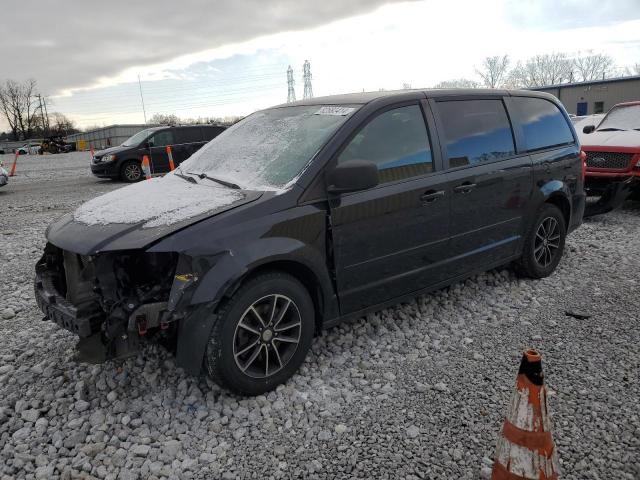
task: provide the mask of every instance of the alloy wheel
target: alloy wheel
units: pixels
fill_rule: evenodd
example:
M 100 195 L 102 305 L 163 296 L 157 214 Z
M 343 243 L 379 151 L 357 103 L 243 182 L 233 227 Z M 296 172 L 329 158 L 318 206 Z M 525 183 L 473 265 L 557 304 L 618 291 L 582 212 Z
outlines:
M 558 221 L 552 217 L 546 217 L 540 224 L 536 233 L 534 245 L 534 256 L 535 260 L 540 266 L 545 268 L 553 262 L 559 250 L 561 237 Z
M 124 170 L 124 174 L 125 178 L 129 181 L 136 181 L 140 178 L 141 174 L 141 171 L 140 166 L 134 163 L 130 163 L 125 166 Z
M 237 325 L 234 333 L 233 348 L 234 359 L 237 366 L 244 374 L 253 378 L 264 378 L 272 376 L 279 371 L 290 361 L 299 345 L 301 336 L 301 318 L 298 307 L 289 297 L 278 294 L 272 294 L 261 298 L 246 309 Z

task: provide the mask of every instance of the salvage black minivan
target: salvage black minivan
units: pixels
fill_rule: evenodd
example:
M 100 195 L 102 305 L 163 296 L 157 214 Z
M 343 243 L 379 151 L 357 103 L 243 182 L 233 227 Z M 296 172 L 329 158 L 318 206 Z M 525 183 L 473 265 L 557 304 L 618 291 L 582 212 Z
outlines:
M 143 178 L 142 162 L 143 156 L 147 155 L 150 161 L 150 169 L 153 174 L 170 172 L 170 165 L 166 147 L 171 145 L 173 161 L 176 166 L 188 158 L 204 145 L 223 131 L 227 127 L 211 125 L 189 125 L 187 126 L 164 126 L 148 128 L 135 134 L 120 145 L 95 152 L 91 162 L 91 171 L 96 177 L 120 179 L 126 182 L 137 182 Z
M 159 339 L 176 351 L 177 364 L 194 375 L 204 370 L 216 382 L 239 393 L 255 395 L 272 389 L 292 376 L 304 360 L 314 337 L 321 329 L 450 284 L 478 272 L 511 263 L 522 274 L 535 279 L 551 275 L 561 259 L 567 233 L 580 225 L 584 208 L 583 171 L 579 145 L 567 113 L 553 96 L 535 92 L 488 90 L 429 90 L 367 93 L 317 98 L 256 112 L 222 133 L 167 176 L 129 186 L 92 200 L 48 227 L 45 253 L 36 266 L 35 294 L 46 317 L 79 336 L 80 357 L 96 362 L 134 354 L 143 339 Z

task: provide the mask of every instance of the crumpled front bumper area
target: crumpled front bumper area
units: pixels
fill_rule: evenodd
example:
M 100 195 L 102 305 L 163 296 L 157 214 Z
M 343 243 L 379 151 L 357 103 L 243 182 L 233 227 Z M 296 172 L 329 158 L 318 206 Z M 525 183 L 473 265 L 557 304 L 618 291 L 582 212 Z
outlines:
M 43 320 L 49 320 L 83 338 L 88 337 L 100 329 L 100 324 L 104 321 L 104 313 L 97 302 L 90 302 L 80 305 L 74 305 L 66 299 L 65 292 L 61 292 L 65 284 L 65 274 L 61 260 L 53 258 L 51 252 L 46 252 L 36 266 L 36 274 L 34 284 L 35 297 L 39 308 L 45 315 Z
M 143 337 L 168 338 L 175 332 L 174 317 L 166 310 L 176 263 L 174 254 L 148 254 L 138 251 L 126 251 L 86 256 L 63 250 L 49 243 L 46 247 L 44 254 L 37 264 L 34 287 L 37 304 L 45 315 L 44 320 L 49 320 L 80 337 L 77 347 L 79 351 L 79 360 L 95 363 L 99 363 L 109 359 L 120 358 L 135 354 Z

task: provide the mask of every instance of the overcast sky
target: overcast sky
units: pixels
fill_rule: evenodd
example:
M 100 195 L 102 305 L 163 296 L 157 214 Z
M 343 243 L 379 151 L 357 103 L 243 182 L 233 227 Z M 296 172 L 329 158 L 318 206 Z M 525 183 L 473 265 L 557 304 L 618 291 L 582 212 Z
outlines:
M 297 97 L 302 98 L 302 62 L 311 60 L 315 96 L 353 91 L 401 88 L 406 82 L 414 87 L 429 87 L 442 80 L 462 77 L 475 78 L 474 68 L 488 55 L 509 54 L 515 61 L 539 53 L 561 51 L 573 54 L 588 50 L 612 55 L 618 67 L 640 63 L 640 0 L 490 0 L 486 1 L 434 0 L 395 2 L 380 0 L 180 0 L 88 2 L 84 0 L 47 1 L 23 0 L 9 11 L 5 9 L 0 17 L 0 78 L 36 79 L 41 92 L 51 98 L 49 111 L 62 111 L 82 126 L 144 121 L 137 78 L 140 74 L 148 118 L 154 113 L 176 114 L 183 117 L 239 115 L 287 100 L 286 70 L 289 63 L 294 67 Z

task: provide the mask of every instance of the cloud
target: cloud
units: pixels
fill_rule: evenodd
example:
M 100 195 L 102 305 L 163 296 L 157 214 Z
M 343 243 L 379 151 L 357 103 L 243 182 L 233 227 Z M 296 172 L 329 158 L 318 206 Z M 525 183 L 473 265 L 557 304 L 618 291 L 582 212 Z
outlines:
M 614 1 L 598 0 L 507 0 L 505 12 L 508 19 L 515 25 L 538 30 L 555 30 L 571 28 L 599 27 L 630 20 L 640 19 L 640 10 L 638 0 L 618 0 Z
M 35 0 L 23 0 L 20 5 L 3 11 L 2 29 L 0 29 L 0 55 L 5 75 L 16 79 L 35 78 L 43 92 L 51 95 L 69 89 L 94 85 L 101 79 L 112 77 L 127 69 L 166 62 L 174 58 L 284 31 L 304 30 L 339 19 L 371 11 L 385 3 L 393 3 L 393 0 L 279 0 L 275 1 L 255 0 L 196 0 L 139 2 L 127 0 L 111 0 L 107 2 L 88 2 L 84 0 L 66 0 L 62 2 Z

